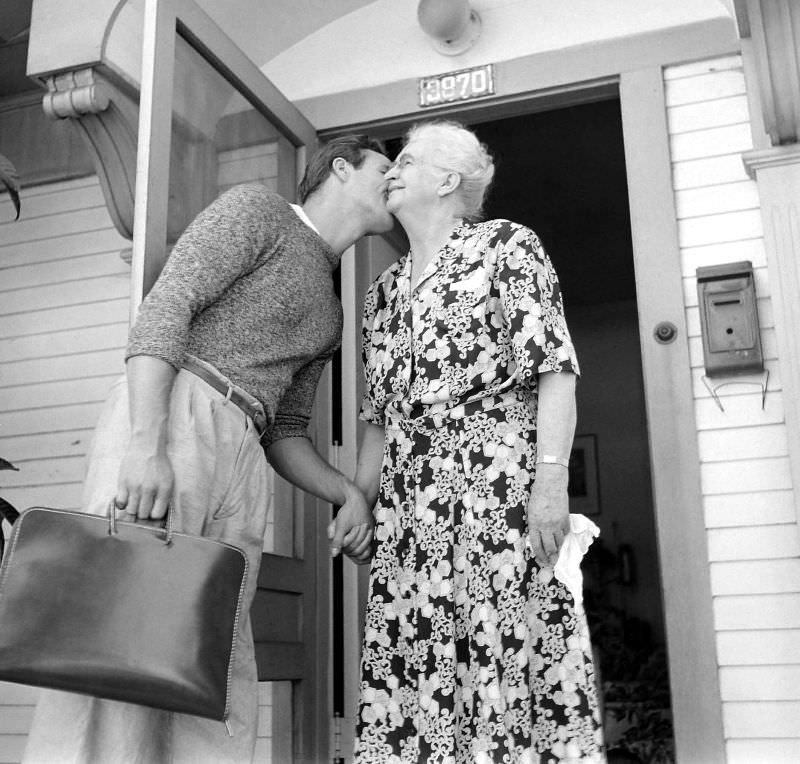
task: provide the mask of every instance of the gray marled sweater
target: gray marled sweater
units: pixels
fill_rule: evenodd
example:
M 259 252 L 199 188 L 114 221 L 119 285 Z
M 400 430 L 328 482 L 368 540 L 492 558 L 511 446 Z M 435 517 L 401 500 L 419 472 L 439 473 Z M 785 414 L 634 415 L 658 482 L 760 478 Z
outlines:
M 204 359 L 262 402 L 273 427 L 264 438 L 265 445 L 284 437 L 305 436 L 315 391 L 322 369 L 341 341 L 342 309 L 330 276 L 340 260 L 327 243 L 303 222 L 284 199 L 261 185 L 247 184 L 230 189 L 204 210 L 186 230 L 174 247 L 159 278 L 143 304 L 129 338 L 126 358 L 137 355 L 155 356 L 179 368 L 186 353 Z

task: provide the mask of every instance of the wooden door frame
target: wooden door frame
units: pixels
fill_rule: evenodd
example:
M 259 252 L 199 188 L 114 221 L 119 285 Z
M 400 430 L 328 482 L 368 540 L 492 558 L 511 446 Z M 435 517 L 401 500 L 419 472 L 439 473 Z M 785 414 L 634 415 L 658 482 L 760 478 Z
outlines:
M 662 67 L 652 66 L 620 75 L 620 97 L 628 187 L 653 490 L 665 617 L 677 762 L 721 764 L 726 760 L 706 531 L 704 520 L 699 456 L 677 224 L 672 177 Z M 655 327 L 666 320 L 677 328 L 677 335 L 669 345 L 655 341 Z
M 651 65 L 588 83 L 548 89 L 520 98 L 497 98 L 466 110 L 453 107 L 434 116 L 472 121 L 492 114 L 497 118 L 554 109 L 618 95 L 621 106 L 630 206 L 635 276 L 653 491 L 662 584 L 677 762 L 719 764 L 726 760 L 706 536 L 703 513 L 699 458 L 684 303 L 661 66 Z M 426 112 L 324 131 L 325 137 L 364 129 L 378 136 L 396 135 Z M 679 329 L 675 341 L 667 345 L 658 344 L 653 336 L 654 325 L 667 319 Z M 359 588 L 357 577 L 350 577 L 351 600 Z M 346 665 L 358 665 L 353 656 L 347 656 Z

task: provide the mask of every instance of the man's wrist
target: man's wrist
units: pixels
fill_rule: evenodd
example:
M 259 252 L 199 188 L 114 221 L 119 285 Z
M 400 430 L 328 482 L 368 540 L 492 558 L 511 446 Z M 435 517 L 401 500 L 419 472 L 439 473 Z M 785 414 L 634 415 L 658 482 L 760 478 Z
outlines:
M 339 490 L 341 494 L 341 500 L 340 505 L 344 505 L 355 495 L 360 493 L 360 491 L 356 485 L 351 479 L 340 473 L 339 481 Z
M 159 450 L 165 450 L 168 438 L 166 426 L 160 426 L 155 425 L 147 427 L 137 427 L 132 429 L 130 439 L 131 445 Z

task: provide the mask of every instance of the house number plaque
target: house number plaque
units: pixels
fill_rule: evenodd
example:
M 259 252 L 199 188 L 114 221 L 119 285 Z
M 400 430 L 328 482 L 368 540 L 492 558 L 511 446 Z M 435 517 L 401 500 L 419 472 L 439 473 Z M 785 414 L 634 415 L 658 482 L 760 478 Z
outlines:
M 420 107 L 427 107 L 484 97 L 494 94 L 493 64 L 479 66 L 435 76 L 419 78 L 418 82 Z

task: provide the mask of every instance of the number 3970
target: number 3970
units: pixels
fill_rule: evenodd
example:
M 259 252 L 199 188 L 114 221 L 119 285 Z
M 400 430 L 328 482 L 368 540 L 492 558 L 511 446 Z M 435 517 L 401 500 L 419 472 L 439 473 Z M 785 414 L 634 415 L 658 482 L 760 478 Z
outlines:
M 494 93 L 494 88 L 492 64 L 432 77 L 420 78 L 419 84 L 420 107 L 436 105 L 486 96 Z

